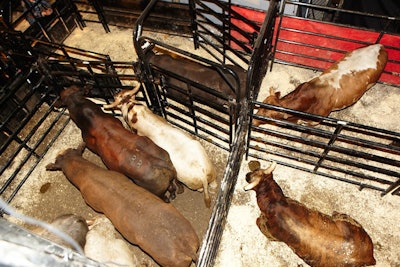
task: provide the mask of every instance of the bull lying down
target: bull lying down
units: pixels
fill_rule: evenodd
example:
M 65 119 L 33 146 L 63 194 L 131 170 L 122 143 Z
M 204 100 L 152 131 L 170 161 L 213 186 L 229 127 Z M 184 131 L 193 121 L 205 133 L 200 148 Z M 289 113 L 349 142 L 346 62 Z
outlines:
M 90 162 L 82 157 L 84 145 L 77 149 L 69 149 L 58 155 L 54 163 L 46 166 L 47 170 L 62 170 L 68 180 L 78 188 L 87 204 L 98 212 L 104 213 L 110 220 L 117 230 L 130 242 L 138 246 L 162 266 L 187 267 L 197 257 L 196 253 L 199 246 L 199 241 L 196 233 L 188 220 L 182 216 L 172 204 L 166 203 L 151 193 L 133 183 L 121 173 L 104 169 Z
M 105 108 L 119 108 L 129 126 L 140 135 L 149 137 L 155 143 L 169 153 L 172 162 L 177 172 L 177 179 L 193 190 L 204 191 L 204 199 L 206 207 L 211 207 L 211 200 L 208 189 L 208 184 L 213 187 L 216 187 L 216 172 L 214 166 L 201 143 L 181 130 L 171 125 L 163 118 L 155 114 L 146 106 L 135 100 L 135 96 L 140 87 L 140 83 L 132 90 L 124 90 L 114 96 L 115 100 L 112 104 L 102 106 Z
M 227 69 L 220 68 L 219 71 L 215 68 L 201 64 L 193 60 L 185 58 L 173 53 L 163 54 L 157 54 L 150 50 L 146 55 L 146 58 L 150 64 L 156 67 L 176 74 L 189 80 L 207 87 L 217 92 L 218 93 L 211 93 L 195 86 L 191 86 L 191 93 L 194 98 L 199 99 L 206 103 L 212 103 L 220 105 L 228 105 L 229 98 L 230 99 L 236 99 L 238 103 L 245 96 L 247 72 L 241 67 L 234 65 L 227 65 Z M 187 90 L 187 85 L 182 81 L 178 79 L 170 77 L 166 77 L 168 84 Z M 183 100 L 188 98 L 189 92 L 183 93 L 177 90 L 171 90 L 167 92 L 173 96 Z M 236 88 L 239 88 L 239 99 L 237 99 Z M 237 81 L 231 71 L 235 72 L 239 81 Z M 221 94 L 228 99 L 227 101 L 219 95 Z
M 70 117 L 81 130 L 83 140 L 91 151 L 99 155 L 104 163 L 109 169 L 123 173 L 130 178 L 137 184 L 141 186 L 163 199 L 167 202 L 175 196 L 176 187 L 174 183 L 176 179 L 176 171 L 167 152 L 152 142 L 149 138 L 135 134 L 130 131 L 123 126 L 122 122 L 110 114 L 107 114 L 102 111 L 100 106 L 85 98 L 83 90 L 74 85 L 61 92 L 61 103 L 67 106 Z
M 271 87 L 270 94 L 263 102 L 264 103 L 304 112 L 322 116 L 328 116 L 331 112 L 343 109 L 352 105 L 360 99 L 365 92 L 377 82 L 387 63 L 387 52 L 381 44 L 376 44 L 361 48 L 348 53 L 340 60 L 336 62 L 327 69 L 320 75 L 307 82 L 301 84 L 293 91 L 281 98 L 279 92 L 275 92 Z M 318 122 L 307 120 L 291 114 L 263 108 L 259 108 L 256 114 L 276 119 L 287 120 L 296 123 L 301 123 L 311 125 L 319 124 Z M 266 121 L 255 119 L 252 124 L 256 126 L 266 123 Z
M 273 163 L 268 169 L 256 169 L 246 174 L 246 180 L 249 184 L 245 188 L 245 190 L 253 189 L 256 193 L 257 201 L 261 214 L 256 222 L 262 233 L 272 241 L 280 241 L 284 242 L 301 258 L 309 265 L 315 267 L 351 267 L 371 265 L 375 265 L 376 262 L 373 256 L 373 244 L 369 236 L 363 228 L 355 220 L 344 214 L 335 213 L 331 216 L 326 215 L 314 210 L 308 208 L 302 204 L 292 199 L 285 196 L 278 184 L 274 181 L 272 172 L 277 164 Z

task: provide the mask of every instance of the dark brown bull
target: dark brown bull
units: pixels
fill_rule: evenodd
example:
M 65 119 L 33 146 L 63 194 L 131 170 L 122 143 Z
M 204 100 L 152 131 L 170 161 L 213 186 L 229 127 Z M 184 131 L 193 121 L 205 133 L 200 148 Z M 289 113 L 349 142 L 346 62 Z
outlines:
M 171 72 L 219 92 L 224 96 L 230 98 L 235 99 L 237 98 L 236 93 L 229 84 L 240 89 L 238 102 L 245 96 L 247 72 L 243 68 L 233 65 L 227 65 L 226 67 L 234 71 L 237 75 L 239 80 L 239 85 L 230 71 L 221 69 L 221 73 L 217 69 L 179 56 L 172 56 L 169 54 L 156 54 L 151 51 L 146 54 L 146 57 L 150 64 L 157 67 Z M 192 86 L 191 89 L 194 96 L 201 99 L 207 103 L 211 102 L 217 104 L 224 105 L 228 104 L 226 100 L 199 88 Z M 168 76 L 167 81 L 171 84 L 180 88 L 184 89 L 188 88 L 185 83 L 177 79 Z M 181 99 L 187 99 L 187 95 L 175 90 L 170 90 L 170 94 Z
M 340 60 L 336 62 L 327 69 L 320 75 L 307 82 L 301 84 L 293 91 L 281 98 L 280 92 L 275 92 L 271 87 L 269 96 L 263 101 L 264 103 L 304 112 L 324 116 L 328 116 L 331 112 L 343 109 L 352 105 L 360 99 L 364 93 L 376 83 L 384 69 L 387 62 L 387 53 L 384 47 L 379 44 L 360 48 L 348 53 Z M 259 108 L 257 114 L 276 119 L 282 119 L 297 123 L 314 124 L 318 124 L 318 122 L 306 120 L 298 116 L 273 110 L 263 108 Z M 258 126 L 267 122 L 261 120 L 255 119 L 252 124 Z
M 98 212 L 104 213 L 110 220 L 118 231 L 129 241 L 138 246 L 162 266 L 185 267 L 189 266 L 193 260 L 197 258 L 196 252 L 199 246 L 199 239 L 189 221 L 181 215 L 173 205 L 165 202 L 141 187 L 133 183 L 121 173 L 104 169 L 81 157 L 84 145 L 77 149 L 68 149 L 57 156 L 55 163 L 47 165 L 47 170 L 62 170 L 68 180 L 78 188 L 87 204 Z
M 167 152 L 155 144 L 149 138 L 132 133 L 123 126 L 122 122 L 110 114 L 105 114 L 98 105 L 85 98 L 81 89 L 75 86 L 71 86 L 61 92 L 61 102 L 67 106 L 70 116 L 75 123 L 81 130 L 83 139 L 89 149 L 93 152 L 99 155 L 105 164 L 109 169 L 121 172 L 130 178 L 136 183 L 168 202 L 171 199 L 175 197 L 176 185 L 175 187 L 176 175 L 176 171 Z M 169 198 L 166 194 L 168 190 L 170 194 Z
M 245 188 L 245 190 L 253 189 L 256 193 L 258 206 L 262 212 L 256 222 L 259 228 L 263 234 L 273 241 L 281 241 L 285 243 L 301 258 L 308 264 L 315 267 L 353 267 L 371 265 L 375 265 L 376 262 L 373 256 L 373 244 L 369 236 L 359 223 L 345 214 L 334 213 L 331 217 L 309 208 L 298 202 L 285 196 L 278 184 L 274 181 L 272 172 L 277 164 L 273 163 L 268 169 L 256 169 L 246 175 L 246 179 L 249 184 Z

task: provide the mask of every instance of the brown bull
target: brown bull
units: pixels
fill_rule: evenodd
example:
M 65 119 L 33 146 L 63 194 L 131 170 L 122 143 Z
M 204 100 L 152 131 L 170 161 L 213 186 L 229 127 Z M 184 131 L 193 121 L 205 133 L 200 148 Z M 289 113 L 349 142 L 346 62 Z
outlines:
M 104 213 L 110 220 L 117 230 L 129 241 L 138 246 L 163 267 L 187 267 L 197 257 L 196 253 L 199 246 L 198 236 L 188 220 L 182 216 L 172 204 L 166 203 L 146 190 L 133 183 L 121 173 L 104 169 L 81 157 L 84 145 L 77 149 L 68 149 L 57 156 L 55 163 L 47 165 L 47 170 L 62 170 L 68 180 L 78 188 L 87 204 L 98 212 Z
M 315 267 L 354 267 L 370 265 L 375 265 L 376 262 L 373 256 L 373 244 L 369 236 L 359 223 L 347 215 L 343 214 L 335 213 L 331 216 L 323 214 L 285 196 L 278 184 L 274 181 L 272 172 L 277 164 L 273 163 L 268 169 L 256 169 L 246 175 L 246 179 L 249 184 L 245 188 L 245 190 L 253 189 L 256 193 L 257 201 L 261 214 L 256 222 L 259 228 L 264 235 L 273 241 L 281 241 L 285 243 L 301 258 L 309 265 Z
M 75 86 L 71 86 L 61 92 L 61 102 L 67 106 L 70 116 L 75 123 L 81 130 L 83 139 L 89 149 L 100 156 L 106 166 L 110 169 L 123 173 L 135 182 L 166 201 L 175 197 L 176 185 L 175 187 L 176 175 L 176 171 L 167 152 L 155 144 L 149 138 L 135 134 L 125 128 L 120 120 L 109 114 L 104 113 L 100 106 L 85 98 L 81 89 Z M 166 194 L 168 190 L 170 194 L 169 198 Z
M 235 99 L 237 98 L 236 92 L 232 88 L 236 87 L 240 89 L 238 103 L 245 95 L 247 73 L 243 68 L 233 65 L 227 65 L 228 68 L 236 73 L 239 80 L 239 85 L 230 71 L 220 68 L 221 72 L 217 71 L 217 68 L 215 68 L 172 54 L 156 54 L 151 51 L 149 51 L 146 56 L 149 63 L 157 67 L 171 72 L 197 83 L 217 91 L 225 97 Z M 226 100 L 216 94 L 210 93 L 203 89 L 192 86 L 191 89 L 191 94 L 198 99 L 202 99 L 204 102 L 224 105 L 228 104 Z M 169 84 L 179 87 L 185 90 L 187 87 L 185 83 L 180 80 L 168 76 L 167 80 Z M 176 90 L 170 90 L 169 92 L 172 96 L 177 97 L 183 100 L 186 100 L 188 94 L 184 94 Z
M 378 44 L 360 48 L 346 54 L 343 58 L 332 65 L 320 75 L 307 82 L 301 84 L 293 91 L 281 98 L 279 92 L 275 92 L 271 87 L 270 94 L 263 102 L 264 103 L 304 112 L 322 116 L 328 116 L 331 112 L 343 109 L 352 105 L 360 99 L 363 94 L 377 82 L 387 63 L 387 53 L 382 45 Z M 318 122 L 306 120 L 305 119 L 291 114 L 263 108 L 259 108 L 256 114 L 275 119 L 286 120 L 296 123 L 318 124 Z M 256 126 L 266 123 L 266 121 L 255 119 L 252 124 Z

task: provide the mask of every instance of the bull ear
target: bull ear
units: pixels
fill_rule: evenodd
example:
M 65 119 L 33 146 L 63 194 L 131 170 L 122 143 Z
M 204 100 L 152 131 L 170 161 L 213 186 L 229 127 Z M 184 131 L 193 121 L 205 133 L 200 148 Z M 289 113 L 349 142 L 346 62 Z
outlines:
M 275 91 L 274 87 L 270 87 L 269 90 L 270 95 L 273 95 Z
M 275 89 L 272 87 L 270 87 L 269 92 L 270 92 L 270 96 L 276 95 L 274 96 L 278 99 L 280 99 L 281 94 L 280 91 L 276 92 L 275 93 Z
M 81 142 L 77 148 L 76 150 L 82 155 L 84 150 L 85 150 L 86 146 L 86 143 L 85 142 Z
M 257 161 L 253 160 L 249 162 L 248 165 L 248 166 L 250 170 L 250 171 L 254 172 L 253 171 L 260 169 L 260 167 L 261 165 L 259 161 Z

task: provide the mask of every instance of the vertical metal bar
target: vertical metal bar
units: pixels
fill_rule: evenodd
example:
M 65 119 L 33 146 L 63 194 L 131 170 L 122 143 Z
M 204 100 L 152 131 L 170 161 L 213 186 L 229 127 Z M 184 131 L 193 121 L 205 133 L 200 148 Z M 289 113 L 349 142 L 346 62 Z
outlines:
M 69 34 L 70 32 L 70 31 L 67 26 L 64 20 L 59 12 L 57 8 L 54 8 L 55 14 L 56 12 L 56 18 L 57 16 L 63 25 L 65 29 Z
M 87 26 L 86 25 L 86 24 L 82 17 L 82 16 L 78 10 L 77 6 L 75 4 L 72 0 L 68 0 L 67 6 L 68 6 L 70 11 L 75 14 L 74 18 L 75 24 L 77 24 L 81 30 L 82 29 Z
M 271 62 L 270 71 L 272 71 L 273 63 L 274 63 L 275 55 L 277 47 L 278 39 L 279 41 L 279 36 L 281 28 L 283 17 L 286 0 L 285 0 L 281 2 L 279 10 L 279 20 L 276 33 L 275 39 L 275 43 L 273 46 L 273 48 L 271 54 Z
M 390 185 L 385 191 L 381 193 L 381 196 L 384 196 L 385 195 L 397 187 L 398 187 L 397 189 L 392 192 L 392 194 L 397 194 L 397 192 L 400 192 L 400 179 L 398 179 L 398 180 Z
M 194 49 L 198 49 L 199 47 L 199 36 L 197 32 L 198 30 L 197 20 L 196 17 L 196 13 L 195 9 L 196 5 L 195 0 L 189 0 L 189 10 L 191 22 L 191 28 L 194 45 Z
M 343 121 L 338 121 L 337 124 L 337 126 L 329 141 L 327 146 L 325 148 L 318 162 L 315 167 L 314 166 L 313 172 L 316 172 L 321 164 L 324 160 L 326 156 L 329 152 L 333 144 L 336 140 L 338 136 L 343 128 L 343 127 L 347 125 L 347 122 Z
M 99 19 L 103 27 L 107 33 L 111 31 L 110 30 L 106 19 L 102 5 L 96 0 L 89 0 L 89 2 L 95 9 Z

